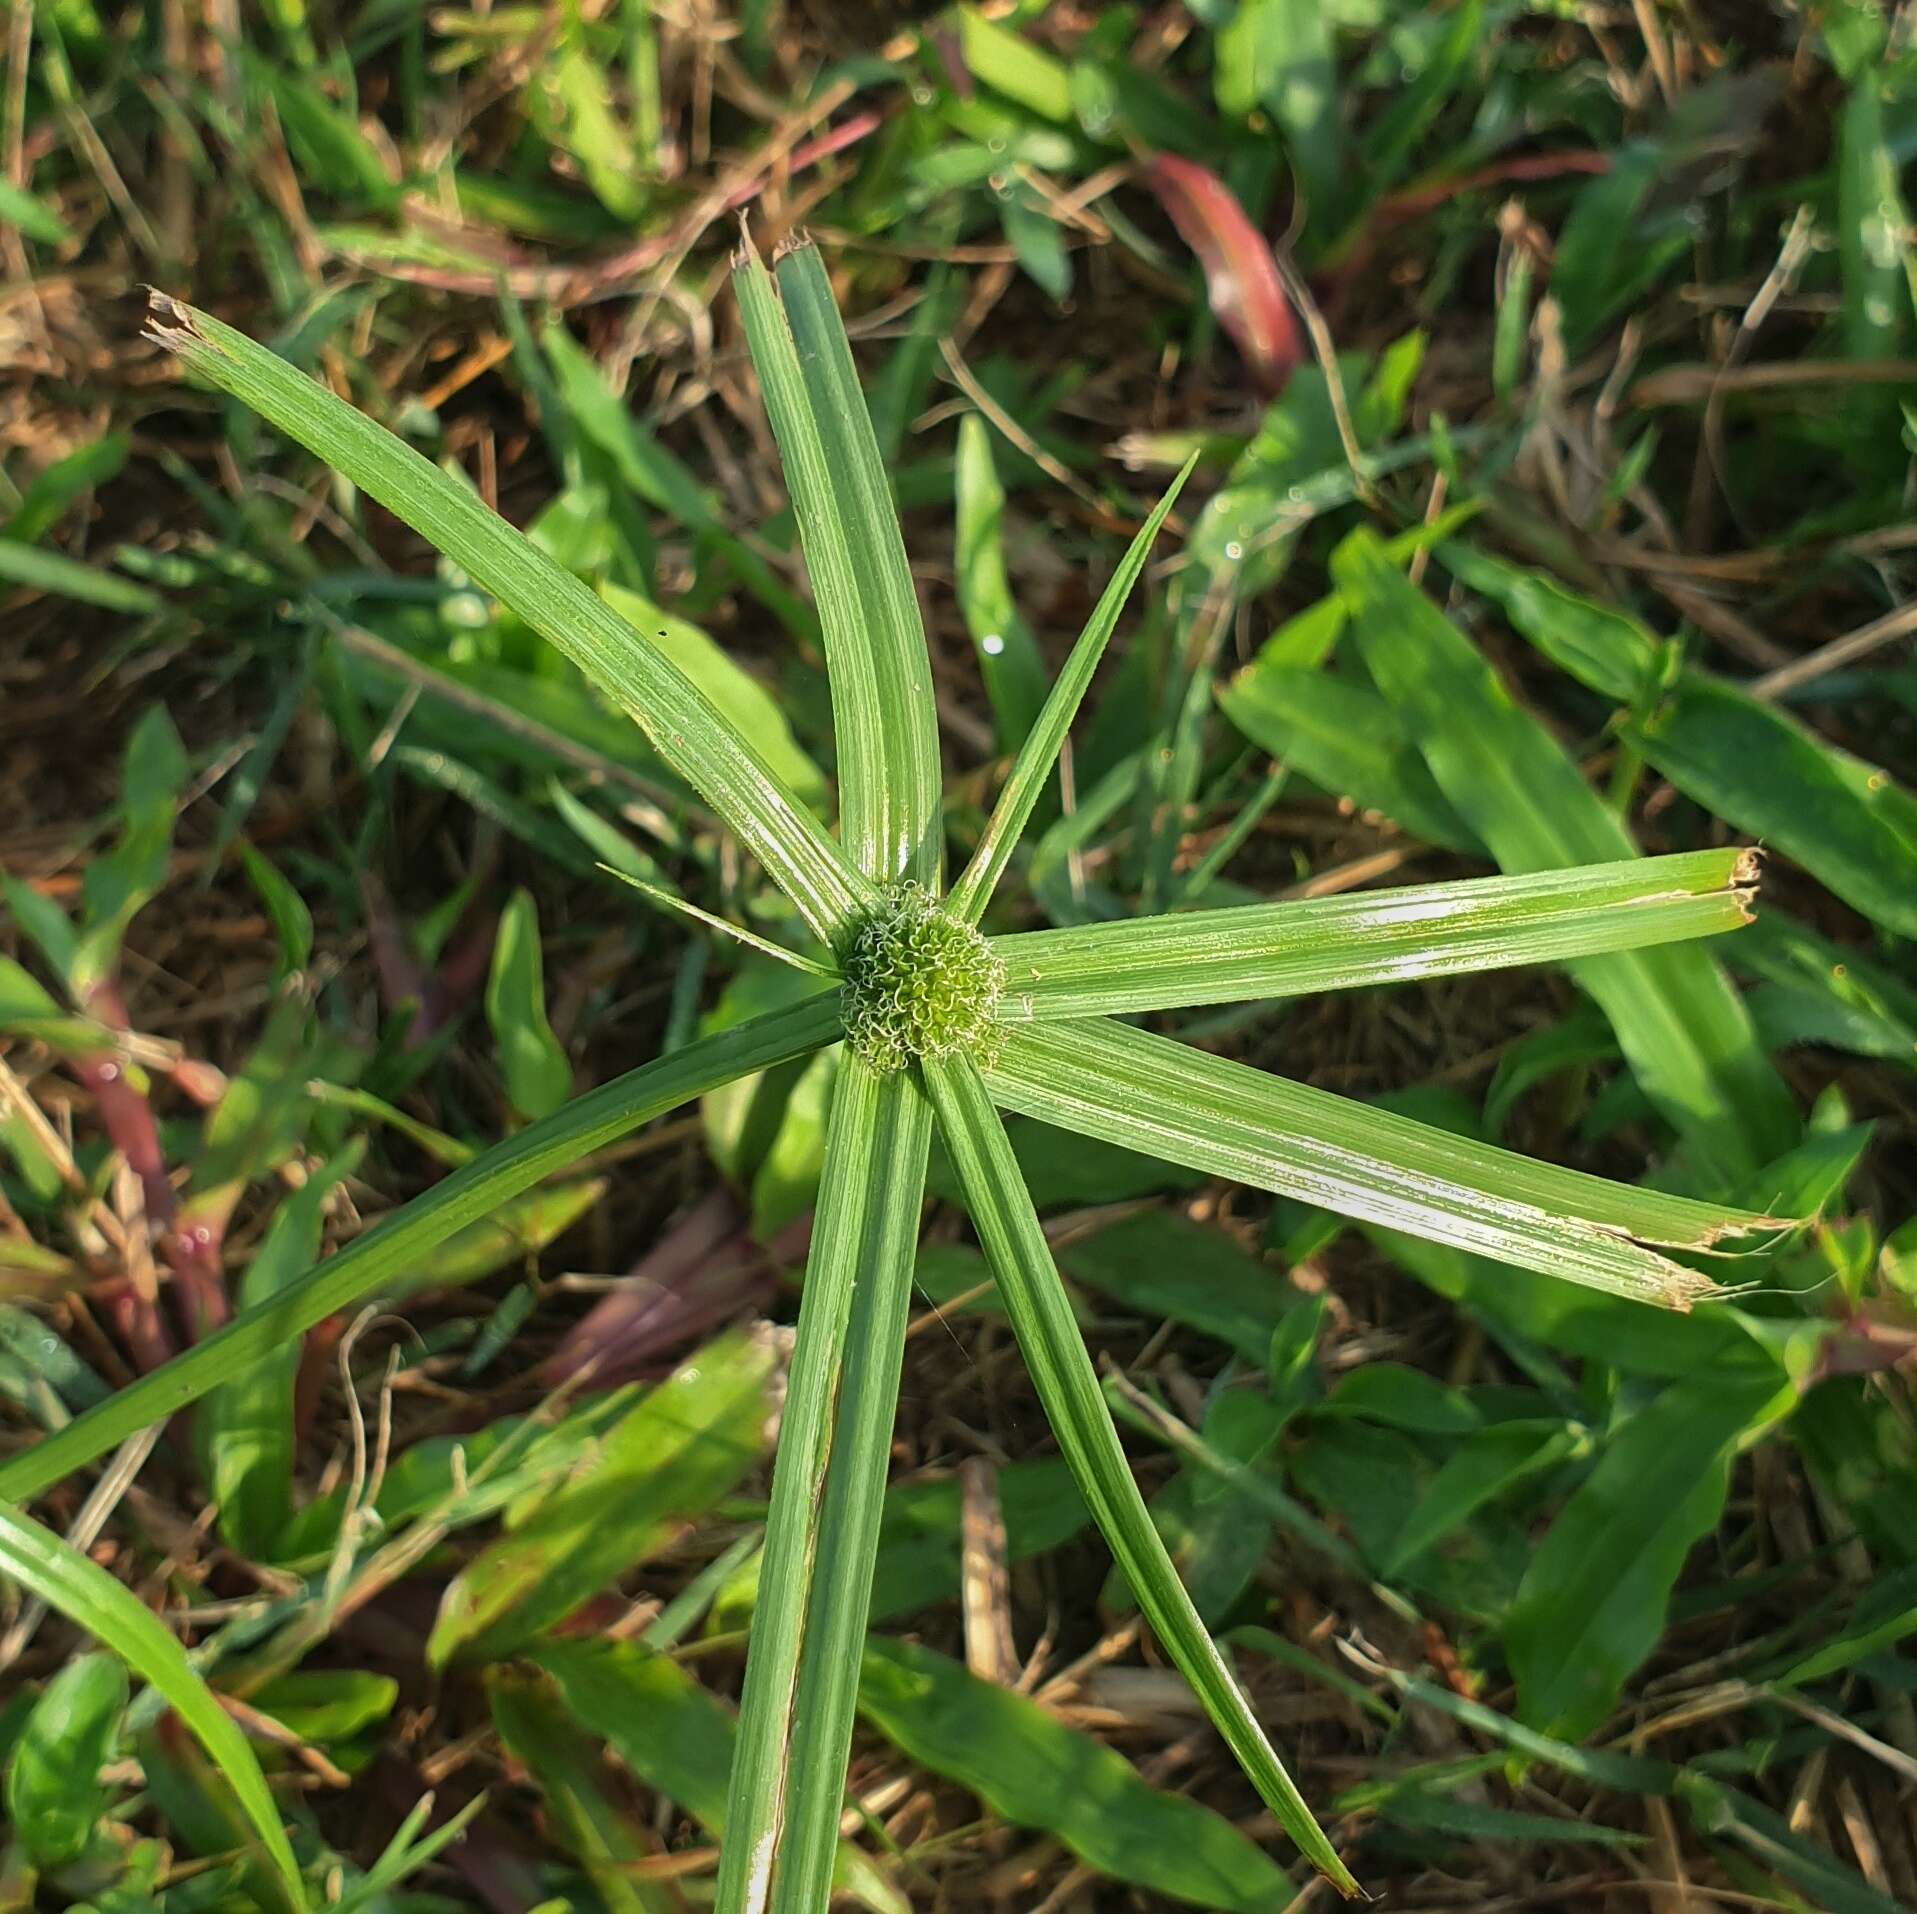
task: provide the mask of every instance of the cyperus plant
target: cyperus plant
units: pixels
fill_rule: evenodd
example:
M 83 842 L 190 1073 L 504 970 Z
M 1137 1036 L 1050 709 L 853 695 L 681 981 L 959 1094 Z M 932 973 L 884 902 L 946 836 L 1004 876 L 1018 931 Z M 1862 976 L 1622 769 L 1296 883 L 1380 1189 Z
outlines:
M 648 1064 L 520 1132 L 274 1297 L 0 1470 L 0 1495 L 29 1496 L 380 1284 L 438 1240 L 570 1161 L 708 1089 L 843 1040 L 766 1530 L 716 1898 L 721 1912 L 821 1909 L 828 1899 L 930 1141 L 937 1124 L 1060 1448 L 1152 1627 L 1292 1840 L 1344 1892 L 1356 1884 L 1298 1792 L 1176 1577 L 1127 1464 L 999 1113 L 1017 1112 L 1299 1200 L 1486 1254 L 1521 1269 L 1685 1310 L 1714 1286 L 1673 1256 L 1777 1228 L 1770 1220 L 1544 1165 L 1204 1053 L 1121 1019 L 1155 1012 L 1614 951 L 1728 929 L 1746 921 L 1752 864 L 1732 850 L 1330 899 L 988 935 L 980 928 L 1053 769 L 1071 721 L 1178 486 L 1142 526 L 1042 707 L 968 864 L 944 886 L 940 753 L 926 643 L 897 517 L 824 267 L 810 244 L 766 267 L 747 251 L 735 274 L 745 325 L 793 496 L 826 644 L 841 775 L 836 839 L 649 639 L 447 474 L 263 348 L 203 313 L 156 298 L 152 332 L 199 376 L 247 403 L 415 528 L 587 672 L 759 860 L 827 951 L 817 993 Z

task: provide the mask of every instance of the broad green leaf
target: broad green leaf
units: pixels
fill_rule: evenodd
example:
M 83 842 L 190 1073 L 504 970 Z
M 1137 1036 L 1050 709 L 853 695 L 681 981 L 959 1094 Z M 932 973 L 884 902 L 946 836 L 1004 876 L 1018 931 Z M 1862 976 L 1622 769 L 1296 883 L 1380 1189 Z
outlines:
M 572 1068 L 547 1019 L 539 922 L 532 894 L 522 887 L 515 890 L 499 920 L 484 1001 L 509 1099 L 517 1113 L 533 1121 L 550 1115 L 565 1103 L 572 1087 Z
M 1251 1363 L 1263 1364 L 1287 1306 L 1287 1293 L 1275 1270 L 1247 1255 L 1225 1232 L 1200 1225 L 1172 1211 L 1152 1208 L 1070 1241 L 1058 1251 L 1064 1273 L 1135 1312 L 1184 1323 L 1233 1347 Z
M 250 1690 L 248 1701 L 308 1742 L 342 1744 L 388 1719 L 400 1695 L 397 1679 L 361 1669 L 291 1669 Z
M 1626 1421 L 1607 1442 L 1599 1461 L 1537 1546 L 1504 1628 L 1505 1645 L 1527 1723 L 1567 1741 L 1585 1738 L 1607 1718 L 1626 1682 L 1662 1635 L 1669 1595 L 1692 1547 L 1721 1518 L 1732 1459 L 1739 1446 L 1793 1404 L 1796 1392 L 1770 1377 L 1742 1375 L 1696 1377 L 1676 1383 Z
M 1408 731 L 1385 700 L 1366 686 L 1262 655 L 1218 690 L 1218 702 L 1231 722 L 1254 743 L 1328 793 L 1386 817 L 1423 842 L 1477 856 L 1484 847 L 1434 781 Z
M 71 505 L 88 492 L 114 478 L 122 470 L 132 449 L 131 434 L 123 430 L 109 433 L 54 461 L 31 479 L 22 490 L 18 505 L 0 532 L 0 536 L 33 543 L 59 522 Z M 0 220 L 4 219 L 5 190 L 0 190 Z
M 675 1803 L 712 1836 L 724 1837 L 728 1777 L 737 1727 L 725 1706 L 673 1660 L 638 1643 L 553 1640 L 533 1649 L 532 1660 L 553 1679 L 573 1718 L 607 1742 L 625 1766 L 647 1786 Z M 876 1862 L 849 1841 L 840 1841 L 832 1877 L 835 1889 L 876 1914 L 909 1914 L 908 1902 Z
M 635 718 L 664 760 L 681 773 L 757 857 L 820 935 L 829 939 L 863 904 L 869 889 L 811 815 L 703 694 L 584 585 L 485 507 L 472 491 L 268 350 L 193 307 L 155 294 L 150 332 L 197 374 L 240 399 L 395 513 L 573 661 Z
M 1035 192 L 1017 182 L 995 197 L 1001 228 L 1024 273 L 1057 305 L 1070 299 L 1073 279 L 1072 259 L 1060 223 Z
M 0 1032 L 43 1042 L 63 1054 L 95 1052 L 115 1047 L 115 1035 L 106 1027 L 90 1018 L 72 1016 L 63 1011 L 58 1001 L 22 966 L 9 957 L 0 956 Z
M 426 1650 L 429 1664 L 439 1668 L 454 1658 L 499 1659 L 556 1625 L 736 1487 L 761 1454 L 772 1410 L 777 1353 L 766 1336 L 732 1333 L 697 1351 L 608 1431 L 590 1461 L 458 1573 L 445 1590 Z
M 1447 539 L 1436 547 L 1438 559 L 1462 584 L 1499 604 L 1513 628 L 1580 683 L 1623 705 L 1634 706 L 1655 692 L 1665 675 L 1668 647 L 1636 620 L 1618 610 L 1566 589 L 1542 569 L 1515 565 L 1461 541 Z
M 1001 530 L 1006 495 L 993 464 L 989 430 L 980 415 L 968 412 L 960 422 L 955 478 L 957 597 L 976 650 L 981 675 L 992 711 L 999 751 L 1015 752 L 1029 732 L 1046 696 L 1043 664 L 1034 635 L 1017 610 L 1007 576 Z
M 758 1608 L 749 1651 L 716 1898 L 721 1914 L 763 1914 L 764 1909 L 810 1910 L 822 1902 L 830 1876 L 851 1732 L 857 1657 L 869 1603 L 931 1127 L 930 1111 L 909 1073 L 878 1076 L 849 1054 L 840 1064 L 829 1121 L 825 1160 L 775 1465 L 760 1579 L 780 1597 Z
M 960 54 L 971 75 L 1044 120 L 1068 126 L 1074 120 L 1069 69 L 1065 63 L 1004 23 L 991 18 L 978 6 L 962 5 L 955 10 Z
M 1467 1393 L 1406 1365 L 1383 1361 L 1366 1363 L 1344 1376 L 1314 1413 L 1355 1416 L 1387 1426 L 1440 1438 L 1466 1436 L 1482 1429 L 1485 1416 Z
M 1050 778 L 1074 718 L 1158 532 L 1198 460 L 1193 453 L 1135 537 L 1105 589 L 1022 744 L 981 841 L 947 898 L 947 909 L 966 922 L 979 921 Z
M 908 876 L 935 885 L 942 869 L 941 770 L 929 663 L 919 609 L 891 491 L 825 268 L 815 247 L 804 241 L 779 257 L 776 282 L 749 246 L 736 263 L 734 278 L 749 343 L 779 447 L 821 616 L 835 716 L 843 841 L 860 873 L 882 882 Z
M 1387 1579 L 1468 1521 L 1479 1508 L 1503 1495 L 1516 1484 L 1574 1457 L 1585 1438 L 1562 1423 L 1516 1421 L 1494 1424 L 1471 1433 L 1447 1458 L 1427 1488 L 1413 1516 L 1378 1565 Z
M 1273 1750 L 1239 1686 L 1180 1583 L 1137 1488 L 1000 1118 L 991 1105 L 984 1080 L 968 1058 L 924 1061 L 926 1086 L 938 1111 L 941 1133 L 968 1193 L 972 1215 L 1042 1402 L 1079 1487 L 1148 1621 L 1265 1801 L 1301 1852 L 1347 1896 L 1358 1888 Z
M 110 852 L 89 861 L 82 882 L 84 918 L 68 983 L 83 1006 L 94 989 L 116 974 L 122 940 L 129 923 L 166 882 L 179 796 L 190 770 L 184 750 L 164 707 L 155 705 L 141 717 L 127 745 L 118 810 L 121 830 Z
M 701 628 L 666 612 L 636 592 L 608 583 L 599 586 L 600 594 L 632 628 L 665 657 L 725 716 L 725 720 L 802 801 L 816 810 L 825 806 L 831 792 L 823 772 L 794 738 L 787 715 L 775 696 Z
M 998 1013 L 1001 1022 L 1125 1014 L 1203 1004 L 1288 997 L 1326 990 L 1578 957 L 1722 932 L 1746 924 L 1757 865 L 1752 853 L 1730 849 L 1530 874 L 1011 934 L 993 941 L 1008 970 Z
M 6 1769 L 5 1803 L 11 1831 L 37 1866 L 53 1869 L 78 1860 L 88 1847 L 112 1797 L 110 1788 L 100 1780 L 100 1770 L 113 1758 L 130 1690 L 125 1664 L 114 1655 L 98 1652 L 80 1656 L 56 1673 L 34 1703 Z
M 1333 557 L 1334 575 L 1354 605 L 1353 633 L 1371 674 L 1408 724 L 1439 785 L 1508 872 L 1535 871 L 1636 856 L 1636 845 L 1554 738 L 1517 705 L 1469 640 L 1379 552 L 1375 540 L 1357 533 Z M 1722 1183 L 1736 1182 L 1794 1142 L 1798 1123 L 1789 1093 L 1757 1044 L 1745 1007 L 1711 957 L 1703 951 L 1668 946 L 1575 961 L 1571 975 L 1605 1010 L 1642 1088 Z
M 763 1069 L 835 1040 L 839 1028 L 835 993 L 825 993 L 697 1042 L 602 1086 L 449 1175 L 401 1212 L 289 1285 L 268 1303 L 248 1310 L 183 1354 L 0 1467 L 0 1497 L 30 1498 L 150 1423 L 163 1420 L 324 1318 L 410 1274 L 425 1253 L 556 1171 L 736 1075 Z
M 177 1639 L 130 1591 L 89 1558 L 7 1502 L 0 1502 L 0 1577 L 14 1582 L 110 1649 L 158 1692 L 204 1746 L 239 1800 L 293 1906 L 305 1906 L 299 1867 L 254 1752 L 188 1659 Z
M 1222 111 L 1247 119 L 1258 106 L 1267 109 L 1282 135 L 1286 152 L 1305 195 L 1305 229 L 1314 247 L 1320 247 L 1338 231 L 1355 182 L 1346 157 L 1340 113 L 1341 94 L 1335 57 L 1333 13 L 1316 0 L 1242 0 L 1216 35 L 1212 84 Z
M 650 1882 L 636 1875 L 637 1865 L 660 1850 L 657 1838 L 610 1796 L 608 1772 L 596 1746 L 572 1720 L 545 1682 L 512 1669 L 493 1669 L 487 1683 L 493 1723 L 507 1752 L 525 1769 L 541 1792 L 560 1838 L 580 1864 L 608 1914 L 677 1914 L 685 1905 L 669 1882 Z
M 71 243 L 74 235 L 55 212 L 40 198 L 24 190 L 9 179 L 0 179 L 0 222 L 14 226 L 24 236 L 42 243 L 58 245 Z
M 1696 673 L 1685 675 L 1645 717 L 1624 727 L 1621 734 L 1654 769 L 1699 803 L 1797 862 L 1852 906 L 1903 937 L 1917 937 L 1917 796 L 1884 769 L 1828 744 L 1802 724 L 1725 683 Z
M 194 1422 L 194 1438 L 202 1456 L 222 1540 L 245 1560 L 268 1560 L 291 1513 L 294 1466 L 294 1393 L 301 1352 L 300 1338 L 293 1337 L 207 1396 Z M 236 1299 L 242 1312 L 265 1305 L 311 1266 L 319 1248 L 325 1202 L 341 1180 L 356 1168 L 365 1144 L 356 1138 L 279 1207 L 240 1281 Z
M 1222 1816 L 1186 1796 L 1161 1793 L 1148 1786 L 1122 1755 L 1065 1726 L 1028 1699 L 974 1677 L 962 1665 L 915 1644 L 874 1638 L 865 1648 L 859 1707 L 867 1720 L 920 1766 L 962 1783 L 1009 1822 L 1053 1834 L 1080 1861 L 1141 1894 L 1207 1908 L 1273 1914 L 1293 1904 L 1296 1890 L 1281 1869 Z
M 1513 628 L 1587 686 L 1634 708 L 1622 734 L 1657 772 L 1716 815 L 1799 863 L 1857 909 L 1903 936 L 1917 936 L 1917 797 L 1881 768 L 1829 744 L 1802 722 L 1715 676 L 1688 669 L 1662 684 L 1665 646 L 1627 614 L 1565 590 L 1544 576 L 1454 543 L 1445 543 L 1438 555 L 1462 582 L 1498 602 Z
M 1517 1156 L 1110 1021 L 1092 1020 L 1012 1029 L 987 1077 L 994 1099 L 1007 1108 L 1369 1222 L 1381 1223 L 1562 1279 L 1682 1310 L 1710 1296 L 1716 1285 L 1651 1247 L 1707 1249 L 1739 1235 L 1777 1230 L 1777 1222 L 1624 1185 Z

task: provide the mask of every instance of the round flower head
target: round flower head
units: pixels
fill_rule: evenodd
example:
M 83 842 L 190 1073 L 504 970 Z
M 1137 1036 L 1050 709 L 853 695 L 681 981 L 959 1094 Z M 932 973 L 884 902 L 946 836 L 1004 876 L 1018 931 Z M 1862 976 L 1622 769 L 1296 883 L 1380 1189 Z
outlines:
M 921 884 L 907 880 L 889 888 L 858 925 L 843 948 L 841 1002 L 846 1037 L 854 1052 L 875 1071 L 895 1072 L 919 1057 L 939 1058 L 965 1051 L 988 1062 L 998 1039 L 992 1013 L 1005 981 L 1005 966 L 978 931 L 947 913 Z

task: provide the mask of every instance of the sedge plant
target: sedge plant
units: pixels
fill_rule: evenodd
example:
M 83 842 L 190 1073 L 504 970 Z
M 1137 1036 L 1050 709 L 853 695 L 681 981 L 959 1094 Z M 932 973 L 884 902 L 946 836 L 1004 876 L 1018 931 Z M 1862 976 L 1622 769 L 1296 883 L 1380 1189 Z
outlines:
M 1354 1217 L 1472 1250 L 1524 1271 L 1684 1310 L 1713 1293 L 1712 1280 L 1677 1258 L 1776 1230 L 1772 1220 L 1532 1161 L 1176 1042 L 1133 1020 L 1151 1013 L 1603 953 L 1728 930 L 1748 920 L 1751 857 L 1732 849 L 1360 895 L 988 935 L 985 918 L 1018 920 L 1003 886 L 1079 705 L 1179 486 L 1140 528 L 1037 715 L 969 861 L 947 882 L 940 749 L 926 641 L 899 522 L 827 274 L 815 248 L 801 242 L 767 267 L 748 247 L 735 264 L 736 293 L 794 504 L 824 637 L 840 768 L 838 832 L 831 833 L 662 651 L 453 477 L 261 346 L 202 312 L 156 296 L 152 332 L 201 379 L 240 399 L 414 528 L 582 668 L 757 859 L 827 952 L 812 995 L 697 1041 L 584 1096 L 491 1149 L 306 1275 L 0 1469 L 0 1495 L 23 1501 L 387 1281 L 436 1242 L 581 1156 L 718 1085 L 842 1043 L 774 1472 L 716 1890 L 719 1914 L 810 1914 L 828 1902 L 930 1146 L 938 1129 L 1059 1446 L 1147 1621 L 1288 1836 L 1340 1891 L 1357 1891 L 1181 1585 L 1132 1475 L 1001 1118 L 1009 1111 Z

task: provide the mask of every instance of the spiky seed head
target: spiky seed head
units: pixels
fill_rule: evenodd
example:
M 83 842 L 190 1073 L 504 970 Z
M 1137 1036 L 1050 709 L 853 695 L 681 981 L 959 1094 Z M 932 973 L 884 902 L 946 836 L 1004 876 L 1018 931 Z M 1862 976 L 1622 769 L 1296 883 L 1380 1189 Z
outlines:
M 852 932 L 841 951 L 841 1007 L 847 1039 L 855 1053 L 874 1070 L 893 1073 L 920 1057 L 940 1058 L 964 1051 L 989 1062 L 999 1037 L 992 1013 L 1005 981 L 1005 966 L 979 931 L 946 912 L 924 886 L 908 880 L 890 886 Z

